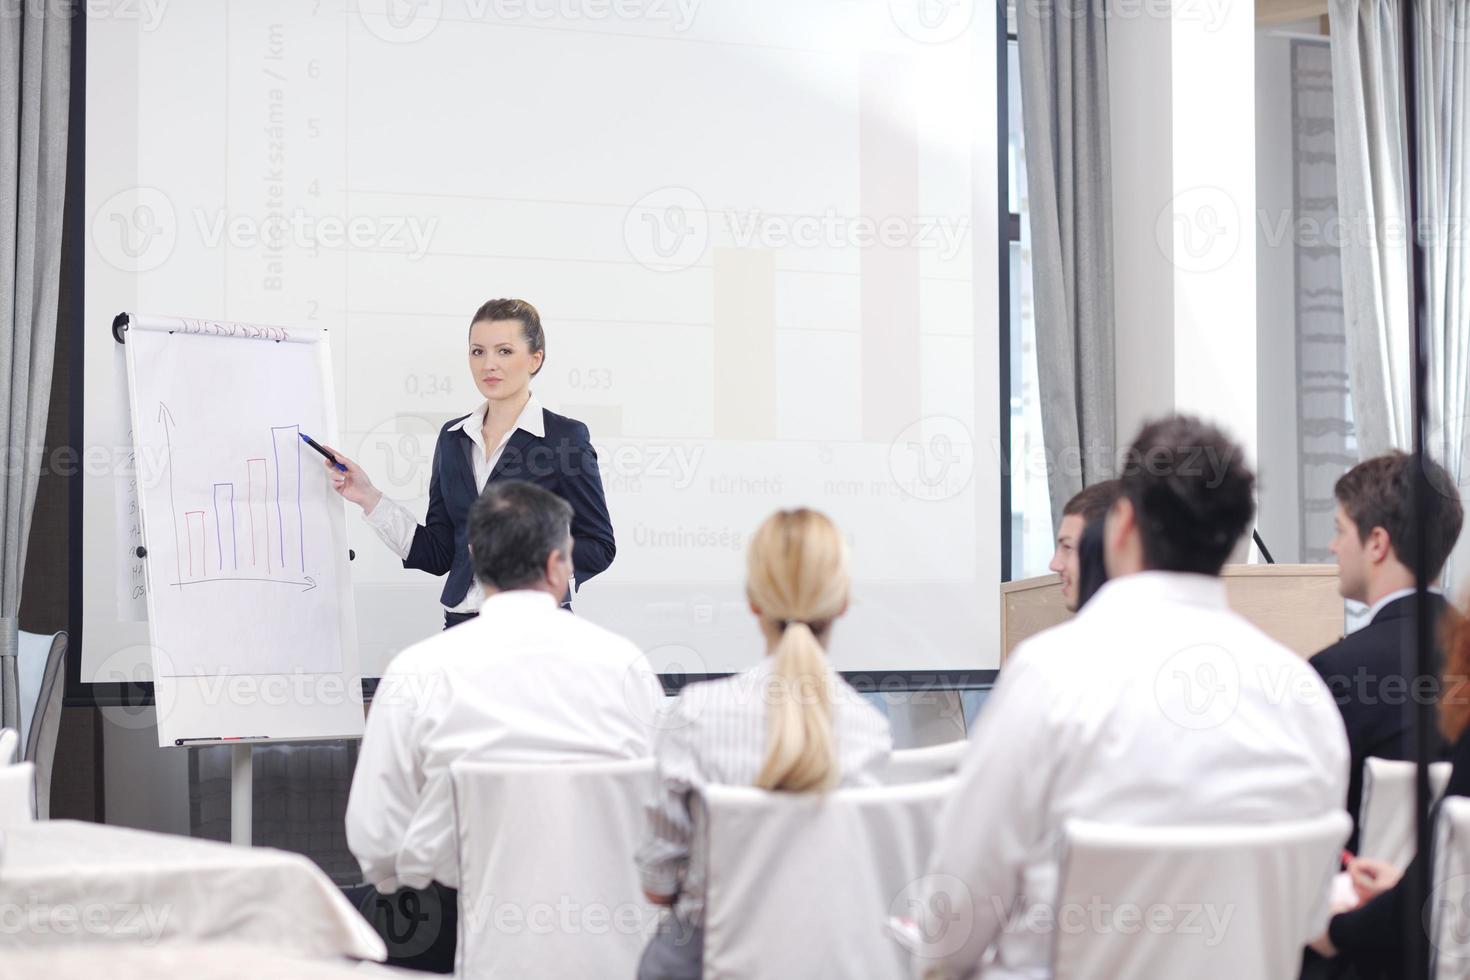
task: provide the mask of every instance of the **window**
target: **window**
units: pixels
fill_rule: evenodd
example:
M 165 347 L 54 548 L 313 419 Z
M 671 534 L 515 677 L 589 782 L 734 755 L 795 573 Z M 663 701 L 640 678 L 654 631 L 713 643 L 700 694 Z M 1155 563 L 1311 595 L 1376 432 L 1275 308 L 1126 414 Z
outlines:
M 1003 580 L 1015 580 L 1045 573 L 1054 549 L 1047 469 L 1042 430 L 1036 348 L 1018 46 L 1013 33 L 1007 43 L 1005 83 L 1001 93 L 1008 122 L 1007 177 L 1009 257 L 1006 290 L 1009 314 L 1004 348 L 1008 356 L 1002 362 L 1004 392 L 1008 393 L 1006 414 L 1002 421 L 1008 436 L 1008 510 L 1002 552 L 1009 564 L 1002 571 Z

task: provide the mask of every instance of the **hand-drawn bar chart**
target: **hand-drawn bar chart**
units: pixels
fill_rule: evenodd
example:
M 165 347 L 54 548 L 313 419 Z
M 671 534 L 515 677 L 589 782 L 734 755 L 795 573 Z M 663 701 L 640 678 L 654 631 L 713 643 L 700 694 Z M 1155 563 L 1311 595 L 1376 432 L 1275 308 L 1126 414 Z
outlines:
M 215 583 L 260 582 L 300 587 L 304 592 L 316 588 L 316 581 L 307 574 L 307 555 L 302 498 L 302 443 L 298 424 L 273 426 L 261 433 L 260 447 L 264 455 L 241 458 L 238 473 L 207 474 L 175 473 L 172 432 L 177 423 L 166 405 L 160 404 L 158 419 L 165 436 L 171 513 L 177 542 L 175 580 L 169 584 L 178 588 Z M 206 509 L 193 504 L 200 499 L 209 500 Z M 178 490 L 183 489 L 185 503 L 179 503 Z

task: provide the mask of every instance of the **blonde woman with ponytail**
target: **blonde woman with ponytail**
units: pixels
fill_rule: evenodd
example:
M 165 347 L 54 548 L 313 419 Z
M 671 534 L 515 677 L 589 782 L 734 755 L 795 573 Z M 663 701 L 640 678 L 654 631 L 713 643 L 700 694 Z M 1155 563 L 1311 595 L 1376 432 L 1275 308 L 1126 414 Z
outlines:
M 876 784 L 875 769 L 885 761 L 892 745 L 886 718 L 860 697 L 831 666 L 825 654 L 835 623 L 847 609 L 849 594 L 847 548 L 839 531 L 825 514 L 805 508 L 774 513 L 763 523 L 752 540 L 747 557 L 747 598 L 765 641 L 765 656 L 752 668 L 735 676 L 687 687 L 665 722 L 655 752 L 660 785 L 656 802 L 649 807 L 649 830 L 637 858 L 647 898 L 656 904 L 673 906 L 673 914 L 649 943 L 639 967 L 639 980 L 690 980 L 701 976 L 705 857 L 700 848 L 702 811 L 693 804 L 701 785 L 751 785 L 776 792 L 821 793 L 843 786 Z

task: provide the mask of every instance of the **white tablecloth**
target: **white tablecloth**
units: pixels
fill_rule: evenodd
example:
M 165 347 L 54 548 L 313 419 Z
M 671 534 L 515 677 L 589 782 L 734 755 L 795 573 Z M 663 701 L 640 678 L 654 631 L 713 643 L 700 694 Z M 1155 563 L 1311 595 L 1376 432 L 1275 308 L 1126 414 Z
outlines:
M 288 955 L 382 960 L 387 953 L 381 939 L 318 867 L 302 855 L 268 848 L 251 848 L 75 821 L 42 821 L 5 831 L 0 837 L 0 949 L 94 942 L 146 944 L 224 940 L 246 944 L 257 943 Z
M 380 964 L 326 959 L 303 959 L 266 948 L 232 943 L 176 943 L 152 947 L 104 945 L 60 946 L 6 952 L 0 958 L 0 980 L 160 980 L 164 978 L 183 980 L 423 980 L 426 974 L 389 968 Z

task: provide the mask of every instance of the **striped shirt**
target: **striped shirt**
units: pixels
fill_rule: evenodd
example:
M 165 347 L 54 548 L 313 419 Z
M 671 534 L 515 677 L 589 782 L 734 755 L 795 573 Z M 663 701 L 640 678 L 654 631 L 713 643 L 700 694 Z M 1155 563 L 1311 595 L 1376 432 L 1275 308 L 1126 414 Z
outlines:
M 761 663 L 740 675 L 687 687 L 661 723 L 654 753 L 659 784 L 654 802 L 647 807 L 649 829 L 636 857 L 645 890 L 656 895 L 676 895 L 675 912 L 681 920 L 695 926 L 702 924 L 705 875 L 703 808 L 692 806 L 694 795 L 704 784 L 753 785 L 766 759 L 768 699 L 767 693 L 775 659 L 767 656 Z M 842 787 L 877 784 L 876 772 L 891 752 L 889 721 L 829 667 L 834 733 Z

